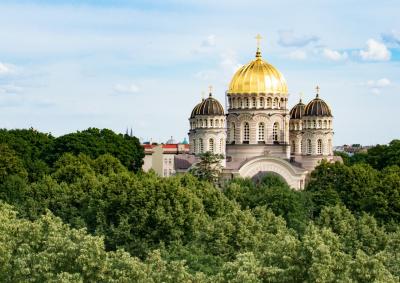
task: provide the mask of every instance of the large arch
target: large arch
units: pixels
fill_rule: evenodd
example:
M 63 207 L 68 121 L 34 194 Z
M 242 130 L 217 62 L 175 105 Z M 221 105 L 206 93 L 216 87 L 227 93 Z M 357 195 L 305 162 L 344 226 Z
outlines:
M 263 172 L 267 173 L 269 172 L 277 174 L 283 178 L 287 182 L 289 186 L 297 190 L 304 189 L 305 179 L 308 172 L 306 170 L 294 166 L 285 160 L 274 157 L 262 156 L 260 157 L 256 157 L 248 160 L 243 164 L 241 166 L 238 171 L 239 175 L 244 178 L 252 178 L 257 175 Z

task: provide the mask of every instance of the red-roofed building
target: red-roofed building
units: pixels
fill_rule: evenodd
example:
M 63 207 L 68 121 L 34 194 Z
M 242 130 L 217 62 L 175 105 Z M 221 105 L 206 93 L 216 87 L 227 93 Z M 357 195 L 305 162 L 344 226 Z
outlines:
M 142 169 L 147 172 L 152 168 L 159 176 L 170 176 L 176 174 L 175 165 L 175 157 L 178 155 L 185 155 L 189 153 L 189 144 L 185 143 L 176 143 L 172 144 L 168 143 L 159 145 L 151 144 L 145 144 L 143 145 L 145 152 L 144 165 L 143 163 Z

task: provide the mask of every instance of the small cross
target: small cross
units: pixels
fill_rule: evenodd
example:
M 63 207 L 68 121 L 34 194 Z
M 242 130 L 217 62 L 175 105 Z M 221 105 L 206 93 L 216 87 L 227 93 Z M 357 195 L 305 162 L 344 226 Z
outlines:
M 303 93 L 301 92 L 299 93 L 300 101 L 302 101 L 303 95 Z
M 211 94 L 213 90 L 213 86 L 211 84 L 209 87 L 209 93 Z
M 262 37 L 260 34 L 257 34 L 255 38 L 257 41 L 257 47 L 259 50 L 260 46 L 260 45 Z
M 320 88 L 317 84 L 316 89 L 316 93 L 319 94 Z

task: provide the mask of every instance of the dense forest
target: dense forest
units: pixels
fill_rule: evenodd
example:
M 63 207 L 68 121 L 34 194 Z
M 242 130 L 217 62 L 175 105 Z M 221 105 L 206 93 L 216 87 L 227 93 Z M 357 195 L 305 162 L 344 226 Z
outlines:
M 126 135 L 118 135 L 109 130 L 90 129 L 56 138 L 31 129 L 27 130 L 0 130 L 0 282 L 400 282 L 400 140 L 394 140 L 389 145 L 377 146 L 364 153 L 344 158 L 344 164 L 323 162 L 312 174 L 305 191 L 293 191 L 279 176 L 267 175 L 258 183 L 243 178 L 218 185 L 188 173 L 163 179 L 153 172 L 145 173 L 140 170 L 144 153 L 137 139 Z

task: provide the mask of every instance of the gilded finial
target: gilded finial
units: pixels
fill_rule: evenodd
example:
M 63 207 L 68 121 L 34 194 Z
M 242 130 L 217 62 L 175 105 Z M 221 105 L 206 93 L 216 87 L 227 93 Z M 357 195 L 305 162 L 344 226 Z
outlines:
M 262 36 L 259 34 L 257 34 L 255 38 L 257 42 L 257 45 L 256 58 L 261 58 L 261 54 L 260 47 Z
M 301 91 L 299 94 L 299 103 L 302 103 L 303 94 Z
M 209 87 L 209 95 L 211 98 L 213 90 L 213 86 L 211 84 Z
M 317 85 L 315 89 L 316 89 L 316 96 L 318 99 L 319 95 L 320 87 Z

